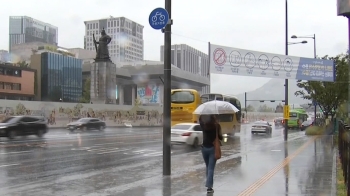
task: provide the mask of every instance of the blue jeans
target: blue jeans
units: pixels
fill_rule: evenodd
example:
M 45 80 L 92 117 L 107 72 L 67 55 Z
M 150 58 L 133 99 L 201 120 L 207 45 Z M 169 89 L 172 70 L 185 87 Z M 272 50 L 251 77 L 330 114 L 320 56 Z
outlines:
M 202 148 L 202 153 L 204 161 L 206 165 L 206 187 L 211 188 L 213 188 L 213 183 L 214 171 L 216 163 L 215 155 L 215 151 L 214 147 L 209 148 L 203 147 Z

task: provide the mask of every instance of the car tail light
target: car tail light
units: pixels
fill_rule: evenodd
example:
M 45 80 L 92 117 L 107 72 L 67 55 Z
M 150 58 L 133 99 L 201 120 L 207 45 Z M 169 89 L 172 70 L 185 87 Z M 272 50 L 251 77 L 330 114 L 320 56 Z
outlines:
M 282 123 L 284 123 L 284 120 L 282 120 Z
M 187 133 L 183 133 L 182 136 L 190 136 L 192 134 L 189 132 L 185 132 Z

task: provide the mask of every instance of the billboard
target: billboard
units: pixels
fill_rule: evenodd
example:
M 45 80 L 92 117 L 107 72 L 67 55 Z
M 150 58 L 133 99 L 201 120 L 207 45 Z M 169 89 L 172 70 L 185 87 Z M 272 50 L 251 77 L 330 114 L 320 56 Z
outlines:
M 350 16 L 350 0 L 337 0 L 337 12 L 338 16 Z
M 331 82 L 335 80 L 335 66 L 333 61 L 327 60 L 308 58 L 288 56 L 284 55 L 267 53 L 247 50 L 210 44 L 210 73 L 216 74 L 237 75 L 242 76 L 265 77 L 269 78 L 290 79 L 317 81 L 327 81 Z

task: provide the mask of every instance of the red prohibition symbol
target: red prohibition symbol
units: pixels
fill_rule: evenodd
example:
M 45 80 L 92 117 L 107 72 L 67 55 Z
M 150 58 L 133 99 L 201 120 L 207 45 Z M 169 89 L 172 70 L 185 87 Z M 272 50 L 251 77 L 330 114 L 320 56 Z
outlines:
M 219 66 L 223 66 L 226 62 L 226 53 L 222 48 L 218 48 L 214 50 L 213 55 L 213 59 L 215 64 Z

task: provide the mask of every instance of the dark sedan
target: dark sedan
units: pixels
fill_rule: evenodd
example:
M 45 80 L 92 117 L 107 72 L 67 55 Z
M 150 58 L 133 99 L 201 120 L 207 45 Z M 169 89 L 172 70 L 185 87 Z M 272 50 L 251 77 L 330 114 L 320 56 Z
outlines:
M 101 131 L 104 129 L 105 129 L 106 125 L 105 122 L 101 121 L 100 119 L 94 118 L 82 118 L 74 122 L 67 124 L 67 129 L 71 131 L 77 130 L 81 130 L 85 131 L 89 129 L 95 129 Z
M 251 132 L 252 134 L 259 133 L 264 133 L 270 135 L 272 134 L 272 129 L 271 125 L 272 126 L 269 122 L 265 121 L 256 121 L 252 126 Z
M 11 116 L 0 123 L 0 137 L 8 137 L 9 139 L 13 139 L 17 136 L 37 135 L 38 137 L 42 137 L 48 130 L 47 123 L 44 117 L 38 116 Z
M 278 128 L 279 128 L 284 126 L 284 121 L 283 117 L 279 117 L 280 118 L 276 118 L 274 121 L 275 127 Z
M 302 123 L 300 128 L 302 132 L 303 131 L 306 130 L 308 127 L 313 126 L 313 121 L 312 120 L 308 120 L 306 121 L 305 121 Z

